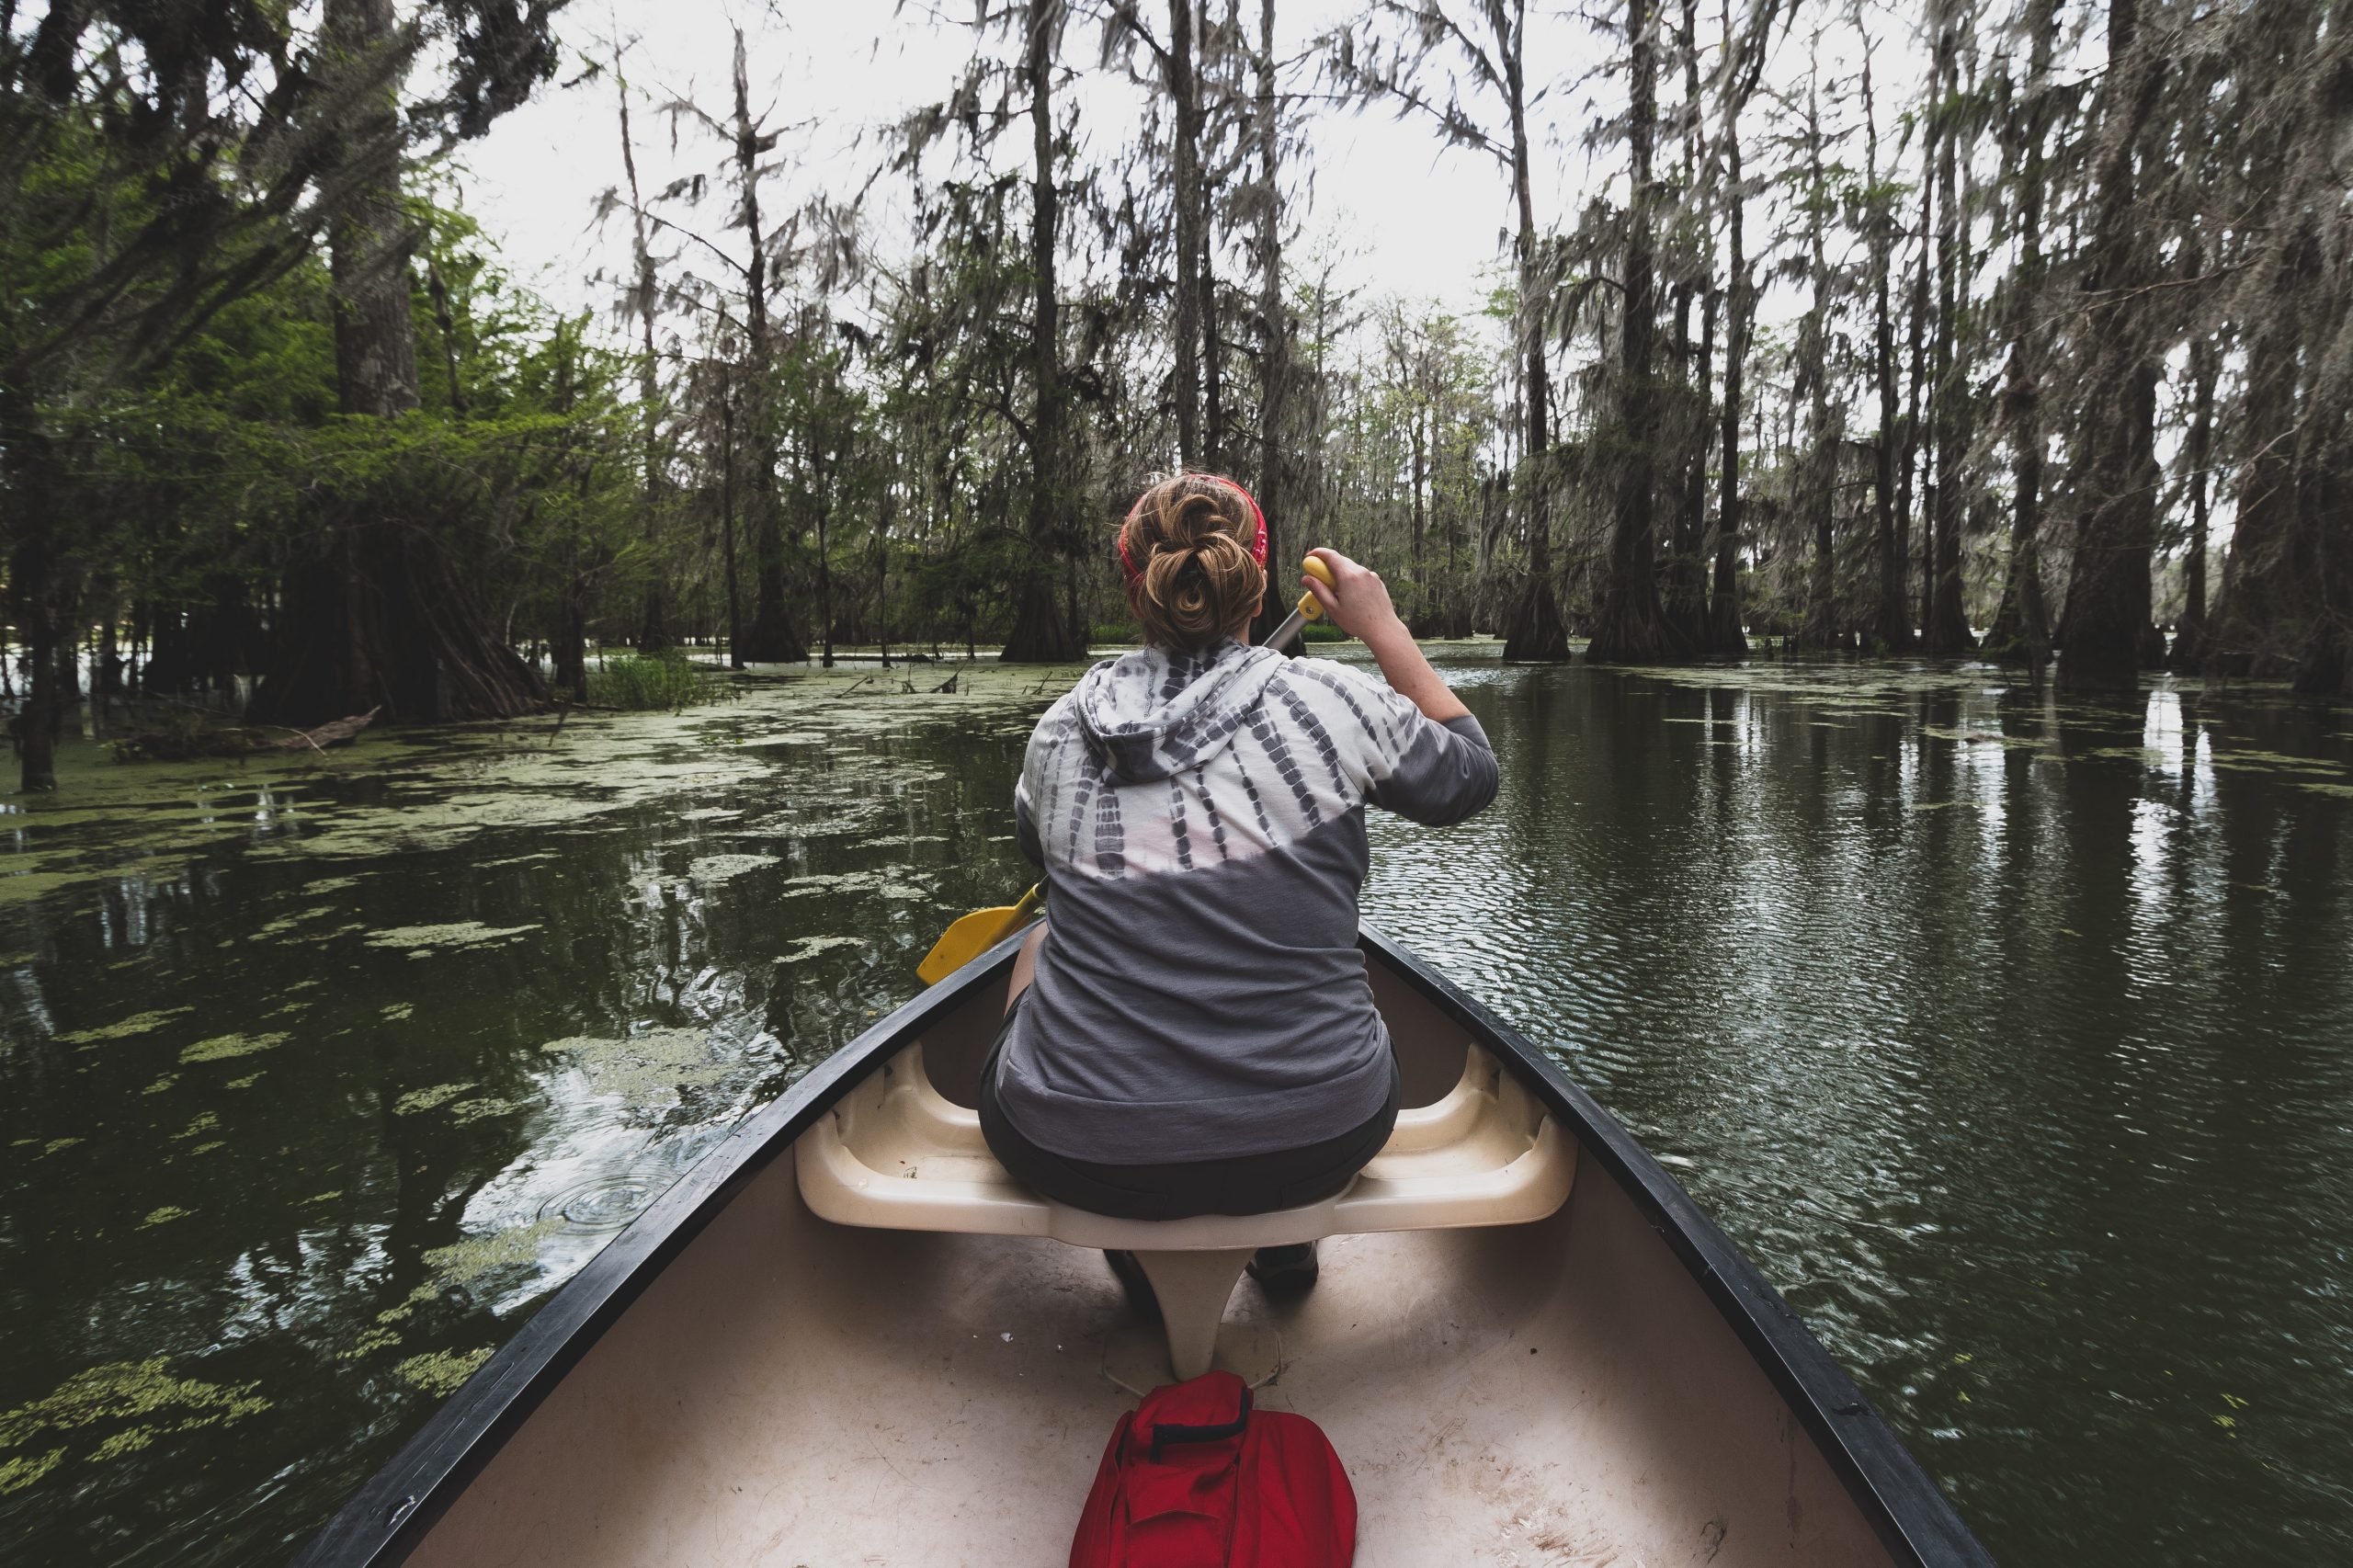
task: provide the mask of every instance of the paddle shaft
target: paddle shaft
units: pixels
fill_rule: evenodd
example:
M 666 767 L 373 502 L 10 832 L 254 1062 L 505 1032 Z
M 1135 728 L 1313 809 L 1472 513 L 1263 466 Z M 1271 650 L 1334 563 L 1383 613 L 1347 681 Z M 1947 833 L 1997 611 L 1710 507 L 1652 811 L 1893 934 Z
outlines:
M 1312 590 L 1302 596 L 1296 607 L 1268 635 L 1262 645 L 1279 651 L 1301 633 L 1306 621 L 1323 618 L 1322 607 Z M 1321 560 L 1311 556 L 1302 561 L 1302 569 L 1330 587 L 1333 581 L 1330 572 Z

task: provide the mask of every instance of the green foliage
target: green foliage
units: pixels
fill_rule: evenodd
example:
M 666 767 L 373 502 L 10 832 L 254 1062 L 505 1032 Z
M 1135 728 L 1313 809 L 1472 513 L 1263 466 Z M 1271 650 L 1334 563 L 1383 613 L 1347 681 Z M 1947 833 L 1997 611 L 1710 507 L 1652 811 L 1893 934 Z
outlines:
M 683 653 L 670 651 L 657 654 L 625 654 L 606 659 L 587 671 L 588 700 L 595 705 L 631 710 L 676 710 L 726 699 L 736 694 L 731 680 L 703 666 L 690 663 Z

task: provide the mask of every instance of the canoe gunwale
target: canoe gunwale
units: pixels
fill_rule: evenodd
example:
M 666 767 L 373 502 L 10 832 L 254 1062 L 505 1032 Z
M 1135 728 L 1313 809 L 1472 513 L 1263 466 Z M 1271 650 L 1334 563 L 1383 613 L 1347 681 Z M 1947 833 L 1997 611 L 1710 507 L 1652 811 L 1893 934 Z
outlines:
M 549 1393 L 676 1256 L 847 1089 L 943 1017 L 999 980 L 1021 941 L 1017 933 L 884 1017 L 813 1068 L 773 1103 L 745 1117 L 566 1283 L 360 1489 L 294 1558 L 294 1568 L 389 1568 L 404 1560 Z M 1499 1056 L 1564 1122 L 1665 1240 L 1780 1393 L 1895 1561 L 1908 1568 L 1994 1568 L 1994 1562 L 1908 1450 L 1809 1329 L 1685 1190 L 1613 1117 L 1518 1031 L 1395 941 L 1364 926 L 1359 945 L 1442 1014 Z
M 1995 1562 L 1906 1447 L 1838 1363 L 1745 1256 L 1631 1132 L 1552 1060 L 1491 1010 L 1392 939 L 1368 926 L 1360 929 L 1360 943 L 1433 1006 L 1512 1065 L 1571 1129 L 1675 1253 L 1779 1392 L 1897 1562 L 1910 1568 L 1995 1568 Z

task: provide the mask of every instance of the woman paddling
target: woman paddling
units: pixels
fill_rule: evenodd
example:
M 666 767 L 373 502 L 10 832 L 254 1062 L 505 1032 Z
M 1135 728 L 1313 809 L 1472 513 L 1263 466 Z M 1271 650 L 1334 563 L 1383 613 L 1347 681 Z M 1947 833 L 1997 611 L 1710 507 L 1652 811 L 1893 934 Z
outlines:
M 1046 870 L 1050 914 L 1017 965 L 1006 1023 L 981 1077 L 980 1125 L 1006 1170 L 1054 1200 L 1115 1217 L 1148 1220 L 1263 1212 L 1316 1202 L 1343 1189 L 1387 1140 L 1399 1110 L 1402 1080 L 1357 947 L 1359 890 L 1370 865 L 1364 807 L 1374 804 L 1430 826 L 1462 821 L 1494 799 L 1498 768 L 1481 727 L 1421 654 L 1375 574 L 1326 549 L 1331 587 L 1303 577 L 1332 620 L 1371 650 L 1383 679 L 1328 660 L 1293 660 L 1246 641 L 1266 589 L 1266 530 L 1256 502 L 1230 479 L 1183 473 L 1153 485 L 1123 520 L 1117 547 L 1145 647 L 1096 665 L 1038 723 L 1015 795 L 1019 842 Z M 1263 1251 L 1252 1270 L 1264 1283 L 1304 1286 L 1314 1278 L 1313 1244 Z M 1114 1254 L 1122 1280 L 1141 1296 L 1141 1274 Z

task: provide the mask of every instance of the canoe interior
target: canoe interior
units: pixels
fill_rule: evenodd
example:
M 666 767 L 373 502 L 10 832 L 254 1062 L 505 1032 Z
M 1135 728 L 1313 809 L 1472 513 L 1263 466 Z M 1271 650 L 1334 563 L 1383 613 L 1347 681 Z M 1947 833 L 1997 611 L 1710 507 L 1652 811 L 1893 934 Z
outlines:
M 644 1289 L 529 1415 L 419 1541 L 410 1562 L 439 1568 L 694 1564 L 774 1568 L 1060 1564 L 1110 1426 L 1133 1399 L 1102 1374 L 1108 1345 L 1136 1328 L 1100 1256 L 1050 1241 L 842 1229 L 813 1218 L 799 1200 L 791 1158 L 773 1158 Z M 1228 1323 L 1279 1335 L 1283 1369 L 1259 1401 L 1312 1415 L 1329 1433 L 1354 1481 L 1363 1515 L 1358 1563 L 1372 1568 L 1440 1564 L 1879 1565 L 1898 1561 L 1744 1341 L 1625 1188 L 1586 1146 L 1570 1203 L 1550 1220 L 1524 1227 L 1337 1238 L 1324 1243 L 1323 1282 L 1302 1303 L 1270 1306 L 1247 1280 L 1236 1290 Z M 1464 1030 L 1376 960 L 1376 992 L 1401 1050 L 1410 1105 L 1436 1100 L 1461 1074 Z M 1002 969 L 923 1031 L 928 1068 L 943 1091 L 969 1105 L 978 1064 L 1003 1004 Z

